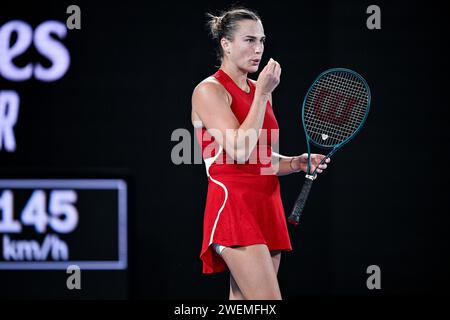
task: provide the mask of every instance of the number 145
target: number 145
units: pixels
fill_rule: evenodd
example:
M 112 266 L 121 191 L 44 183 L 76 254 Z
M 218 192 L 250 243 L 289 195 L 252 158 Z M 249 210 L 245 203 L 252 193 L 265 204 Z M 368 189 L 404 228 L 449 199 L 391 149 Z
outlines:
M 20 215 L 20 221 L 14 220 L 13 212 L 14 213 L 13 205 L 14 193 L 10 190 L 4 190 L 0 195 L 0 233 L 20 233 L 22 230 L 22 225 L 34 226 L 37 233 L 45 233 L 48 225 L 55 231 L 59 233 L 70 233 L 75 229 L 78 223 L 78 212 L 75 206 L 77 199 L 77 193 L 73 190 L 54 190 L 49 192 L 49 199 L 47 208 L 47 196 L 44 190 L 35 190 L 30 197 Z

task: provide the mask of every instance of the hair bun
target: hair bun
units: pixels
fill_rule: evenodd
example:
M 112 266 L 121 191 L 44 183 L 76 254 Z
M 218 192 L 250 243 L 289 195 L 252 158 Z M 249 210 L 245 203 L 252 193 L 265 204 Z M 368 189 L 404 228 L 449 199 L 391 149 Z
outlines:
M 208 24 L 210 32 L 211 35 L 213 39 L 218 40 L 221 34 L 222 26 L 222 22 L 223 16 L 217 16 L 210 14 L 208 14 L 209 19 Z

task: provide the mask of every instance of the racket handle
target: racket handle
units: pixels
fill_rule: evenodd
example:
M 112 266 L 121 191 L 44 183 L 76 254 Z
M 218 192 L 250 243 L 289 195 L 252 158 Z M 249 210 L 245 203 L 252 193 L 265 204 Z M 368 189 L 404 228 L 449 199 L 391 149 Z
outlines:
M 288 222 L 294 225 L 298 225 L 299 223 L 300 217 L 302 213 L 307 199 L 313 183 L 313 177 L 309 176 L 307 176 L 307 177 L 300 193 L 296 201 L 291 214 L 288 218 Z

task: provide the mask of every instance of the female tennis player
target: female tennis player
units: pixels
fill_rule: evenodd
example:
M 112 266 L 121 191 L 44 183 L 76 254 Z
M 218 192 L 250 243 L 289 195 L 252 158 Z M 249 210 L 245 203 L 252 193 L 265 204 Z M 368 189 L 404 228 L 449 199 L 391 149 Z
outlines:
M 292 250 L 286 223 L 286 217 L 281 200 L 278 176 L 307 170 L 307 154 L 291 157 L 284 157 L 272 152 L 272 145 L 278 141 L 278 124 L 272 108 L 272 93 L 280 82 L 281 66 L 276 60 L 270 59 L 255 82 L 246 76 L 257 71 L 263 55 L 265 37 L 262 22 L 256 12 L 245 8 L 233 8 L 216 16 L 208 13 L 208 24 L 213 39 L 217 40 L 217 54 L 221 64 L 218 70 L 195 87 L 192 97 L 192 119 L 198 142 L 202 148 L 208 179 L 208 190 L 204 215 L 203 242 L 200 255 L 203 265 L 203 273 L 213 273 L 230 270 L 230 286 L 229 299 L 258 299 L 277 300 L 282 298 L 277 278 L 281 252 Z M 325 155 L 313 154 L 311 173 Z M 316 172 L 320 173 L 327 167 L 326 163 L 320 166 Z

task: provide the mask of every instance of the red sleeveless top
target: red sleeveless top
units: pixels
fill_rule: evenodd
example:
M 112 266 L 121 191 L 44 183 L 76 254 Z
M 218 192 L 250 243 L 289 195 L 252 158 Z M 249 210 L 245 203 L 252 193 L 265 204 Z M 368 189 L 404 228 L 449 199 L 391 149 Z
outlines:
M 211 244 L 219 244 L 226 247 L 241 246 L 246 246 L 254 244 L 265 244 L 271 250 L 292 250 L 287 228 L 285 212 L 281 200 L 278 176 L 265 169 L 271 167 L 272 144 L 277 143 L 279 137 L 278 132 L 278 124 L 269 101 L 266 110 L 261 135 L 249 159 L 244 163 L 234 162 L 204 127 L 196 129 L 197 140 L 202 148 L 202 152 L 208 178 L 208 189 L 203 222 L 203 240 L 200 258 L 203 263 L 203 273 L 209 273 L 220 272 L 228 269 L 222 257 L 212 248 Z M 231 109 L 240 123 L 244 121 L 250 109 L 255 93 L 255 86 L 252 82 L 248 81 L 250 89 L 248 93 L 239 88 L 235 83 L 223 70 L 219 69 L 213 76 L 222 84 L 232 97 Z
M 269 100 L 267 103 L 265 116 L 259 138 L 256 146 L 252 152 L 249 158 L 245 163 L 248 166 L 242 167 L 242 163 L 239 163 L 241 170 L 244 168 L 250 172 L 259 173 L 261 167 L 269 167 L 270 165 L 272 151 L 271 146 L 279 141 L 278 123 Z M 213 76 L 222 84 L 232 97 L 232 102 L 230 107 L 240 124 L 244 121 L 249 111 L 253 101 L 256 87 L 252 81 L 247 80 L 250 90 L 248 93 L 241 89 L 236 84 L 222 69 L 219 69 Z M 216 152 L 219 151 L 219 145 L 205 127 L 195 129 L 197 141 L 202 149 L 202 154 L 204 159 L 216 156 Z M 211 167 L 212 168 L 216 163 L 223 164 L 237 163 L 222 149 L 222 153 Z

